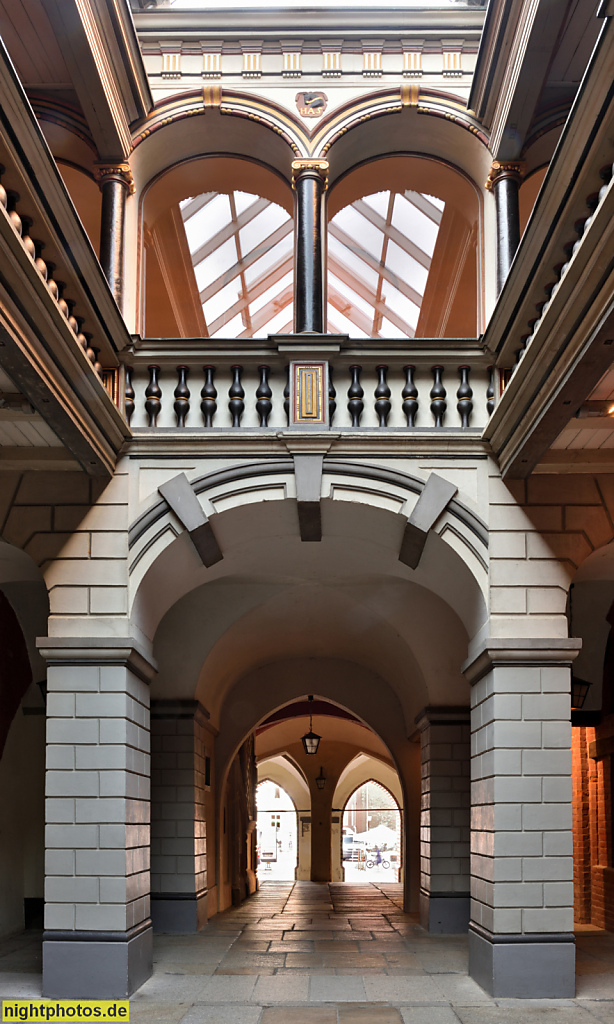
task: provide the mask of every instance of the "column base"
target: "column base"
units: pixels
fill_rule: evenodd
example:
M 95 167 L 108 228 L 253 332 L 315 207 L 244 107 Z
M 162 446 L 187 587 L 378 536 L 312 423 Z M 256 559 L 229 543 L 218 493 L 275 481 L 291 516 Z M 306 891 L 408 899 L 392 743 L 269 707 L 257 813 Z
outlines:
M 493 997 L 516 998 L 573 998 L 575 994 L 575 944 L 573 934 L 549 935 L 508 935 L 492 936 L 483 929 L 477 930 L 473 924 L 469 930 L 469 972 L 471 977 Z
M 150 897 L 151 915 L 154 933 L 193 933 L 202 929 L 207 923 L 207 902 L 208 894 L 206 889 L 196 893 L 170 893 L 158 894 L 152 893 Z
M 420 923 L 427 931 L 437 934 L 464 934 L 468 931 L 470 916 L 470 893 L 433 893 L 420 889 Z
M 53 998 L 87 998 L 94 999 L 127 998 L 143 984 L 152 974 L 153 931 L 150 920 L 126 933 L 112 932 L 79 932 L 45 931 L 43 937 L 43 996 Z

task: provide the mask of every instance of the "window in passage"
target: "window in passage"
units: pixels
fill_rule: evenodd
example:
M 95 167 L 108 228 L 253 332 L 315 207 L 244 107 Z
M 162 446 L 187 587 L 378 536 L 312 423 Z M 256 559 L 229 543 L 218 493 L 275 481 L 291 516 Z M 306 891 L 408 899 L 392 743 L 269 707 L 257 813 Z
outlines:
M 167 173 L 148 192 L 144 207 L 144 332 L 148 337 L 262 338 L 268 334 L 293 330 L 293 226 L 291 193 L 273 174 L 239 159 L 212 159 L 191 162 Z
M 359 168 L 344 178 L 331 194 L 328 240 L 328 330 L 361 338 L 475 337 L 479 332 L 478 242 L 479 202 L 475 190 L 457 171 L 433 161 L 410 157 L 384 159 Z

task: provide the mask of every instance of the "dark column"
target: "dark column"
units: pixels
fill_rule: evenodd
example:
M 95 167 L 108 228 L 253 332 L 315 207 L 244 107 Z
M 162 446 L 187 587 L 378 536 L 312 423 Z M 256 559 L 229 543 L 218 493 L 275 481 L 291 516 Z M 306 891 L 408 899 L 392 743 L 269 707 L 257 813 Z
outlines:
M 522 165 L 518 163 L 501 163 L 494 161 L 487 183 L 487 188 L 493 191 L 495 199 L 497 224 L 497 295 L 501 292 L 509 271 L 520 240 L 519 207 L 519 188 L 522 178 Z
M 99 167 L 97 177 L 102 194 L 100 262 L 118 307 L 122 310 L 123 290 L 123 262 L 125 207 L 126 195 L 135 192 L 129 165 L 125 164 L 103 165 Z
M 324 203 L 323 198 L 327 185 L 328 162 L 324 160 L 312 160 L 303 159 L 292 162 L 293 186 L 296 193 L 295 216 L 295 333 L 325 333 L 325 295 L 323 245 Z

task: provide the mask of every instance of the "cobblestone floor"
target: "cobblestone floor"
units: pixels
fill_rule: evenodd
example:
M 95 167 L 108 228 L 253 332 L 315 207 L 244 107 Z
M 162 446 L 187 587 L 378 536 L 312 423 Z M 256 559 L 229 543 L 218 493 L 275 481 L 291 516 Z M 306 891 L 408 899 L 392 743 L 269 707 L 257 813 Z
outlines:
M 431 936 L 421 929 L 416 918 L 401 911 L 401 886 L 265 882 L 258 894 L 241 906 L 217 915 L 199 935 L 157 936 L 154 943 L 154 975 L 131 1000 L 131 1024 L 353 1024 L 596 1024 L 614 1024 L 614 934 L 594 932 L 577 936 L 577 992 L 575 1000 L 493 1000 L 467 976 L 467 940 L 465 936 Z M 40 933 L 30 933 L 0 942 L 0 997 L 40 997 Z

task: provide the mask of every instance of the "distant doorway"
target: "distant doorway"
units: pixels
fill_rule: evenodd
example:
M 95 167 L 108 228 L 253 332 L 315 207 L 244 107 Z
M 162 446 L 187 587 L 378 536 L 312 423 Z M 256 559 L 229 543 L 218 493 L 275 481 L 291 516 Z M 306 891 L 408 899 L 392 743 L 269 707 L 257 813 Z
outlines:
M 345 881 L 357 883 L 380 882 L 397 883 L 401 878 L 402 822 L 400 809 L 392 793 L 379 783 L 371 780 L 358 787 L 349 798 L 344 808 L 342 830 L 342 863 Z
M 257 811 L 257 848 L 258 874 L 261 881 L 294 881 L 296 876 L 297 856 L 297 814 L 293 800 L 285 790 L 271 780 L 264 780 L 257 787 L 256 793 Z

